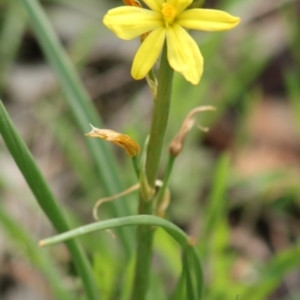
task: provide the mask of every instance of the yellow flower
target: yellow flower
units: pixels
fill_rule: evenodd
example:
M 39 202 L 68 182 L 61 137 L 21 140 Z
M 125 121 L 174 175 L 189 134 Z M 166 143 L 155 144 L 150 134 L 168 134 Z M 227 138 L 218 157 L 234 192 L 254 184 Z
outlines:
M 149 32 L 149 34 L 142 43 L 135 56 L 131 71 L 133 78 L 138 79 L 144 78 L 153 66 L 158 58 L 163 46 L 165 39 L 167 44 L 167 54 L 169 63 L 172 68 L 183 75 L 185 79 L 193 84 L 199 83 L 203 70 L 203 58 L 197 45 L 185 29 L 190 29 L 208 31 L 222 31 L 231 29 L 239 23 L 241 19 L 222 11 L 209 9 L 186 9 L 194 0 L 143 0 L 150 9 L 147 9 L 136 6 L 125 6 L 112 9 L 104 16 L 103 23 L 120 38 L 126 40 L 130 40 Z
M 116 132 L 112 130 L 106 129 L 100 129 L 95 127 L 90 124 L 91 128 L 92 126 L 92 131 L 86 134 L 85 135 L 89 137 L 94 137 L 103 139 L 111 142 L 121 147 L 126 151 L 127 155 L 131 157 L 135 156 L 140 152 L 140 148 L 138 144 L 130 137 L 127 135 Z

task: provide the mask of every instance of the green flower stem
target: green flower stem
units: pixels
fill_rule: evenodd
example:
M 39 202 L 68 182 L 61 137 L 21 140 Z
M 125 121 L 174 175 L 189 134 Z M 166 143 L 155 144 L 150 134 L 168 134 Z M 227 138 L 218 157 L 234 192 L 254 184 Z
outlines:
M 69 227 L 60 207 L 41 173 L 35 161 L 23 140 L 18 133 L 11 120 L 1 101 L 0 102 L 0 132 L 9 150 L 40 206 L 58 232 L 63 232 L 69 230 Z M 82 249 L 76 241 L 68 241 L 66 244 L 71 254 L 78 273 L 82 280 L 86 290 L 89 299 L 99 299 L 99 295 L 94 278 L 92 275 L 92 271 L 85 255 Z
M 146 165 L 146 173 L 149 185 L 154 188 L 155 182 L 157 176 L 161 154 L 166 130 L 168 121 L 172 87 L 173 75 L 173 70 L 170 66 L 167 59 L 167 47 L 165 43 L 162 54 L 161 58 L 160 67 L 158 75 L 158 84 L 157 95 L 154 104 L 153 114 L 150 133 L 150 137 L 148 147 Z
M 137 156 L 135 156 L 131 158 L 132 160 L 133 167 L 136 175 L 139 180 L 139 178 L 140 174 L 139 165 L 137 158 Z
M 157 176 L 163 145 L 166 130 L 168 121 L 173 77 L 173 71 L 170 66 L 167 59 L 167 46 L 165 42 L 162 53 L 158 77 L 158 84 L 156 97 L 154 101 L 154 106 L 149 141 L 147 149 L 147 153 L 145 171 L 148 183 L 151 188 L 155 189 L 155 181 Z M 137 257 L 135 270 L 135 274 L 132 299 L 144 300 L 149 286 L 149 279 L 152 254 L 152 248 L 154 229 L 153 227 L 144 226 L 140 226 L 137 231 Z M 150 199 L 143 199 L 141 194 L 140 201 L 139 214 L 153 214 L 153 201 Z
M 135 275 L 134 279 L 133 290 L 131 299 L 135 299 L 144 300 L 146 296 L 147 291 L 149 287 L 150 272 L 152 256 L 152 248 L 154 232 L 155 228 L 147 226 L 138 226 L 137 233 L 137 249 L 135 271 Z M 152 202 L 148 202 L 144 207 L 145 212 L 146 214 L 152 211 Z

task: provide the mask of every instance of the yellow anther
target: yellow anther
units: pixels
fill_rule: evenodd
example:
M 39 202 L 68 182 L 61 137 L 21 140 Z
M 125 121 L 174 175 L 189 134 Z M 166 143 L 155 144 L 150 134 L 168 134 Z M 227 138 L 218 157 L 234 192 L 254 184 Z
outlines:
M 173 23 L 174 20 L 177 15 L 177 10 L 175 6 L 171 4 L 167 3 L 164 3 L 162 6 L 161 12 L 163 16 L 165 23 L 166 27 L 167 26 Z

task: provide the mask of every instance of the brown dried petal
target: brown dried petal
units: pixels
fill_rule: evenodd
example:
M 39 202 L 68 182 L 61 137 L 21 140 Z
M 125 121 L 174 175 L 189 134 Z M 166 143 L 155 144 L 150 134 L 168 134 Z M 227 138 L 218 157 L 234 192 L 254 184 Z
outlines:
M 121 147 L 126 151 L 127 155 L 131 157 L 135 156 L 140 152 L 140 148 L 138 144 L 130 137 L 127 135 L 115 132 L 115 131 L 107 129 L 99 129 L 95 127 L 90 124 L 92 128 L 92 131 L 86 134 L 85 135 L 89 137 L 94 137 L 103 139 L 111 142 Z
M 174 156 L 177 156 L 181 151 L 182 150 L 185 139 L 188 133 L 191 129 L 195 123 L 194 116 L 200 112 L 210 110 L 215 110 L 215 108 L 211 106 L 200 106 L 202 107 L 197 107 L 192 110 L 187 116 L 183 122 L 181 127 L 179 131 L 175 137 L 171 142 L 169 148 L 170 154 Z M 198 128 L 204 131 L 208 131 L 208 128 L 203 127 L 199 125 L 198 124 Z
M 142 7 L 139 1 L 135 0 L 123 0 L 124 4 L 129 6 Z

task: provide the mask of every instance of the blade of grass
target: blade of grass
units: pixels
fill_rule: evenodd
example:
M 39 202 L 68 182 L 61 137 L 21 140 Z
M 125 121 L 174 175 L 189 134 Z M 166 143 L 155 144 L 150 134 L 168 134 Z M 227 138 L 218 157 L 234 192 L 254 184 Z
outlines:
M 33 240 L 28 232 L 26 232 L 17 221 L 9 217 L 5 211 L 1 207 L 0 212 L 0 223 L 6 234 L 20 249 L 26 249 L 24 254 L 26 255 L 31 263 L 42 272 L 52 289 L 54 298 L 57 299 L 73 299 L 74 294 L 73 296 L 66 288 L 63 282 L 62 278 L 57 271 L 54 266 L 52 259 L 49 257 L 37 247 L 36 241 Z
M 99 187 L 97 187 L 97 179 L 93 175 L 93 169 L 91 163 L 87 158 L 85 154 L 81 151 L 74 150 L 74 140 L 77 141 L 76 136 L 78 133 L 74 127 L 74 123 L 66 114 L 62 115 L 58 114 L 59 109 L 54 108 L 49 102 L 57 99 L 50 98 L 50 101 L 44 101 L 40 107 L 39 106 L 35 114 L 36 119 L 47 127 L 64 152 L 65 156 L 69 163 L 72 168 L 73 173 L 77 176 L 78 180 L 84 189 L 85 195 L 87 197 L 89 196 L 89 192 L 95 189 L 99 190 Z M 53 122 L 53 113 L 55 116 L 55 122 Z M 94 198 L 99 197 L 100 194 Z
M 19 7 L 16 3 L 12 1 L 7 3 L 8 7 L 4 15 L 4 18 L 0 35 L 0 58 L 0 93 L 1 93 L 5 84 L 8 72 L 9 71 L 21 42 L 21 36 L 23 33 L 25 26 L 25 18 Z
M 187 267 L 186 260 L 183 260 L 182 269 L 180 276 L 178 280 L 176 288 L 172 297 L 171 296 L 171 300 L 179 300 L 184 299 L 184 297 L 186 289 L 186 279 Z
M 300 262 L 300 245 L 296 245 L 296 246 L 290 249 L 284 251 L 276 255 L 268 265 L 264 269 L 260 271 L 261 276 L 255 286 L 254 290 L 252 286 L 244 295 L 245 299 L 252 300 L 262 300 L 266 299 L 271 293 L 273 291 L 279 286 L 282 281 L 283 277 L 293 270 L 299 268 Z
M 33 29 L 46 57 L 50 63 L 54 70 L 64 92 L 69 105 L 83 134 L 91 130 L 88 124 L 92 123 L 95 126 L 101 128 L 102 123 L 85 90 L 72 63 L 63 48 L 51 26 L 46 15 L 38 1 L 34 0 L 18 0 L 23 6 L 28 16 Z M 112 195 L 117 193 L 123 190 L 120 181 L 120 172 L 118 171 L 112 156 L 106 144 L 99 140 L 91 139 L 87 139 L 86 141 L 91 155 L 95 163 L 100 180 L 107 194 Z M 129 256 L 133 248 L 134 233 L 124 228 L 120 228 L 120 238 L 123 244 L 127 256 Z M 112 202 L 108 204 L 112 207 L 116 216 L 131 214 L 125 201 L 119 201 L 116 203 Z
M 294 115 L 294 121 L 295 121 L 298 133 L 300 134 L 300 105 L 299 100 L 300 94 L 299 79 L 299 75 L 300 74 L 295 71 L 291 71 L 285 74 L 285 81 L 289 97 L 290 103 L 292 107 L 292 111 Z
M 193 271 L 195 275 L 196 282 L 196 286 L 198 294 L 199 300 L 203 299 L 204 289 L 204 275 L 202 269 L 201 264 L 194 262 L 200 261 L 199 255 L 197 249 L 193 247 L 191 248 L 187 248 L 187 252 L 188 251 L 191 258 L 190 261 L 192 268 L 193 266 Z
M 62 211 L 50 189 L 42 175 L 35 161 L 23 140 L 18 133 L 1 101 L 0 102 L 0 132 L 10 153 L 14 159 L 40 206 L 58 232 L 63 232 L 69 230 L 69 227 L 64 216 Z M 71 254 L 78 273 L 82 280 L 86 290 L 89 299 L 99 299 L 99 294 L 92 273 L 91 268 L 82 249 L 76 241 L 69 241 L 66 244 Z
M 172 223 L 162 218 L 150 215 L 135 215 L 132 216 L 117 218 L 96 222 L 73 229 L 67 232 L 62 233 L 48 239 L 45 239 L 40 242 L 40 246 L 46 246 L 58 243 L 93 232 L 108 229 L 116 228 L 126 226 L 142 225 L 149 226 L 158 226 L 165 230 L 175 241 L 183 247 L 190 247 L 189 242 L 189 237 L 178 227 Z
M 216 232 L 216 228 L 219 224 L 220 220 L 220 213 L 222 217 L 224 214 L 225 199 L 224 198 L 228 180 L 229 170 L 229 166 L 230 158 L 228 154 L 223 154 L 220 158 L 218 162 L 217 168 L 213 185 L 211 189 L 211 194 L 209 198 L 208 205 L 205 215 L 206 216 L 205 225 L 205 236 L 208 237 L 212 232 Z
M 188 251 L 186 251 L 183 256 L 184 264 L 185 264 L 187 268 L 186 275 L 186 294 L 188 299 L 193 300 L 197 300 L 199 299 L 196 295 L 194 288 L 193 280 L 192 276 L 193 276 L 191 268 L 191 264 L 189 255 Z
M 200 298 L 203 293 L 203 277 L 202 272 L 201 263 L 195 248 L 190 245 L 190 238 L 178 227 L 172 223 L 164 219 L 155 216 L 147 215 L 137 215 L 133 216 L 125 217 L 111 219 L 97 222 L 82 226 L 77 228 L 46 239 L 40 241 L 40 246 L 47 246 L 62 242 L 83 235 L 93 232 L 108 229 L 116 228 L 124 226 L 132 226 L 136 225 L 151 226 L 158 226 L 165 230 L 183 249 L 190 258 L 190 267 L 192 267 L 195 275 L 197 290 Z
M 162 283 L 162 279 L 159 272 L 157 272 L 153 271 L 155 272 L 151 272 L 150 277 L 149 290 L 147 293 L 147 299 L 166 299 L 166 289 L 164 285 Z
M 203 256 L 211 260 L 211 267 L 212 276 L 214 276 L 213 289 L 216 294 L 221 290 L 227 286 L 229 286 L 228 273 L 228 265 L 227 260 L 224 255 L 224 250 L 229 243 L 229 230 L 227 220 L 227 208 L 226 189 L 228 184 L 230 160 L 228 153 L 224 153 L 219 159 L 217 164 L 213 184 L 211 188 L 211 193 L 208 200 L 208 204 L 204 214 L 205 218 L 204 223 L 204 231 L 203 236 L 199 242 L 199 249 Z
M 180 253 L 179 248 L 176 242 L 162 230 L 161 229 L 157 229 L 155 233 L 154 244 L 154 250 L 168 268 L 169 272 L 177 276 L 182 272 L 181 266 L 179 262 L 180 260 Z

